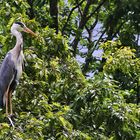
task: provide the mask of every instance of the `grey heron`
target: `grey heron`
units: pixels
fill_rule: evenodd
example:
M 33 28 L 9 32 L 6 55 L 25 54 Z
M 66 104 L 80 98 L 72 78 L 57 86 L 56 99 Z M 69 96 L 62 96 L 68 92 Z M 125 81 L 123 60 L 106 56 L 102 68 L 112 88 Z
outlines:
M 12 107 L 12 93 L 15 89 L 20 78 L 23 70 L 22 68 L 24 59 L 23 48 L 23 38 L 21 32 L 23 31 L 29 33 L 33 35 L 37 35 L 35 33 L 28 28 L 27 28 L 25 24 L 21 22 L 14 22 L 11 28 L 11 32 L 16 38 L 16 43 L 15 47 L 8 52 L 5 57 L 1 65 L 0 70 L 0 108 L 3 108 L 3 106 L 6 106 L 6 115 L 9 115 L 8 113 L 8 109 L 10 109 L 10 115 L 12 114 L 13 114 Z

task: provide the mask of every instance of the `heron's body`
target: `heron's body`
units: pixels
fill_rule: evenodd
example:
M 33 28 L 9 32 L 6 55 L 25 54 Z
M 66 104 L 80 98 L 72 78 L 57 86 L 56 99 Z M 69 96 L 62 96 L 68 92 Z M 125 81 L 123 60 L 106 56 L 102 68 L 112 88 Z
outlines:
M 4 105 L 6 100 L 6 96 L 5 92 L 6 93 L 8 88 L 10 88 L 10 86 L 12 83 L 13 81 L 14 83 L 14 76 L 16 72 L 16 71 L 14 67 L 14 63 L 15 62 L 11 61 L 11 53 L 8 53 L 3 61 L 3 62 L 0 69 L 0 107 L 2 108 Z
M 22 35 L 18 30 L 22 28 L 28 29 L 29 32 L 33 34 L 33 32 L 26 27 L 23 23 L 19 22 L 16 23 L 12 25 L 11 30 L 12 34 L 16 37 L 16 44 L 14 48 L 8 52 L 3 61 L 0 68 L 0 108 L 2 108 L 5 104 L 6 106 L 6 113 L 8 116 L 8 107 L 10 102 L 10 112 L 12 115 L 12 104 L 11 97 L 12 93 L 15 89 L 20 77 L 21 77 L 22 73 L 22 69 L 24 57 L 23 52 L 23 39 Z

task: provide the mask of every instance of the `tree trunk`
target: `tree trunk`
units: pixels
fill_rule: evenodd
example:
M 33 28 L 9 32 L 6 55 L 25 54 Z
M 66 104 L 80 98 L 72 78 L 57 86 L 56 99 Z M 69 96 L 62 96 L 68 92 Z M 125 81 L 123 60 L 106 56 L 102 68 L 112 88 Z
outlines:
M 55 29 L 57 34 L 58 32 L 58 0 L 50 0 L 50 14 L 52 18 L 52 22 L 50 26 L 50 27 Z
M 35 18 L 33 6 L 33 2 L 35 1 L 31 0 L 27 0 L 27 1 L 30 6 L 28 16 L 29 14 L 30 19 L 31 19 Z

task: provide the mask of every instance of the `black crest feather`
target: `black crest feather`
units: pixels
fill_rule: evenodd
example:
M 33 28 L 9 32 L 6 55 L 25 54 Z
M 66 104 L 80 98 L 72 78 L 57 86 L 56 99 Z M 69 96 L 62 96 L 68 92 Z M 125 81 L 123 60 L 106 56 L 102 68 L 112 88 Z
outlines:
M 26 26 L 21 22 L 15 22 L 15 24 L 18 24 L 22 27 Z

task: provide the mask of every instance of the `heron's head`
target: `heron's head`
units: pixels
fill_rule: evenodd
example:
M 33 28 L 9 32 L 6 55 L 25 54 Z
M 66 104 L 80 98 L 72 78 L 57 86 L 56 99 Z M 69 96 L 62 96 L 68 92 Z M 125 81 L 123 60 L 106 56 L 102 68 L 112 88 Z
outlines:
M 11 32 L 14 33 L 14 31 L 23 32 L 21 31 L 28 33 L 32 34 L 32 35 L 36 36 L 36 34 L 32 31 L 22 22 L 17 22 L 13 23 L 13 24 L 11 28 Z

